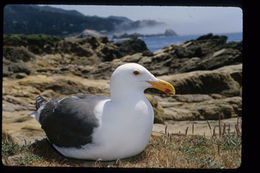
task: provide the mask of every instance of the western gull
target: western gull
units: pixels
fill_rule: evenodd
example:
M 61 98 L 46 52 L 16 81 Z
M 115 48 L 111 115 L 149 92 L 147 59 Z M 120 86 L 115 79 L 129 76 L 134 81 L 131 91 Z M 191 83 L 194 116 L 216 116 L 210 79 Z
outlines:
M 149 141 L 152 131 L 154 116 L 153 108 L 147 99 L 144 94 L 144 90 L 152 87 L 167 93 L 175 94 L 175 89 L 171 84 L 165 81 L 158 79 L 145 68 L 139 64 L 133 63 L 128 63 L 118 67 L 113 73 L 110 80 L 110 98 L 103 95 L 74 95 L 70 97 L 62 98 L 55 98 L 47 101 L 40 96 L 36 96 L 36 111 L 30 114 L 40 123 L 42 128 L 45 132 L 48 140 L 56 150 L 66 157 L 80 159 L 95 160 L 99 159 L 104 160 L 113 160 L 131 157 L 138 154 L 144 150 Z

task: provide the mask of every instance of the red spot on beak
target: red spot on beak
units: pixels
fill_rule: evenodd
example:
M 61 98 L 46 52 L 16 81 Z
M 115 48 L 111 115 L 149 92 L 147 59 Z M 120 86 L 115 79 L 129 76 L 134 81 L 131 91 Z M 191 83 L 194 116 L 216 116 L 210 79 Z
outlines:
M 170 93 L 172 91 L 169 89 L 165 89 L 165 93 Z

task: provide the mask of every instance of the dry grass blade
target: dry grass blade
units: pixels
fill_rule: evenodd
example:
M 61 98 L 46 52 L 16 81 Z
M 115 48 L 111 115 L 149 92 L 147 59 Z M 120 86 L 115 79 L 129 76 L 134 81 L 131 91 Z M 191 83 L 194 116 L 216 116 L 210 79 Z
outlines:
M 212 134 L 212 129 L 210 124 L 208 120 L 206 120 L 209 128 L 210 130 L 211 136 Z
M 168 126 L 166 124 L 165 129 L 165 134 L 167 134 L 167 132 Z
M 230 133 L 231 129 L 230 124 L 228 124 L 228 135 L 230 135 Z
M 187 136 L 188 130 L 189 127 L 187 127 L 185 131 L 185 136 Z
M 220 155 L 220 144 L 218 143 L 217 145 L 218 155 Z
M 235 127 L 236 133 L 238 135 L 242 134 L 241 133 L 238 125 L 236 123 Z
M 216 135 L 215 128 L 216 130 L 216 126 L 214 126 L 212 137 L 214 137 Z
M 219 114 L 219 125 L 218 123 L 219 127 L 219 137 L 223 136 L 221 134 L 221 118 Z
M 164 141 L 165 146 L 167 143 L 167 138 L 168 136 L 169 135 L 165 136 Z
M 237 117 L 237 126 L 242 129 L 242 124 L 241 117 Z
M 192 122 L 192 135 L 194 135 L 194 122 Z
M 222 136 L 224 136 L 226 131 L 226 124 L 224 123 L 223 129 Z

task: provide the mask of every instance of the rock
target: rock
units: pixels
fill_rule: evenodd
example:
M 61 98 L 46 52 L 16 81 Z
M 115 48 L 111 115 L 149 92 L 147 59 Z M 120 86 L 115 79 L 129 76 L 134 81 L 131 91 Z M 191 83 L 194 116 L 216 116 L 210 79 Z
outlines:
M 240 91 L 240 87 L 239 83 L 234 80 L 231 76 L 231 72 L 226 71 L 222 69 L 218 69 L 211 71 L 197 71 L 179 74 L 173 75 L 163 76 L 159 77 L 164 80 L 168 81 L 174 85 L 176 89 L 176 93 L 179 94 L 202 94 L 221 93 L 222 95 L 231 96 L 235 96 L 239 95 Z M 225 69 L 229 68 L 233 69 L 234 66 L 226 66 Z M 241 64 L 236 66 L 242 68 Z
M 36 95 L 39 95 L 40 93 L 40 91 L 33 86 L 29 85 L 25 86 L 17 84 L 17 82 L 16 80 L 12 80 L 8 79 L 3 81 L 3 90 L 2 92 L 3 96 L 3 100 L 4 100 L 6 96 L 21 97 L 24 99 L 29 98 L 34 100 Z M 33 103 L 34 105 L 34 101 L 30 103 Z M 25 102 L 26 103 L 28 100 L 25 101 Z M 20 79 L 18 80 L 23 80 L 21 79 Z
M 166 29 L 164 35 L 167 36 L 177 36 L 177 35 L 175 31 L 171 29 Z
M 198 103 L 200 104 L 196 104 L 190 109 L 193 109 L 193 111 L 197 111 L 199 113 L 196 118 L 197 118 L 200 120 L 214 120 L 227 118 L 231 118 L 234 113 L 234 109 L 233 109 L 232 105 L 227 104 L 226 100 L 224 99 L 222 100 L 213 100 L 209 101 L 205 104 L 204 102 Z M 237 115 L 236 113 L 235 115 Z
M 93 94 L 108 92 L 107 89 L 108 91 L 107 81 L 97 80 L 98 81 L 93 81 L 85 79 L 83 79 L 79 77 L 70 75 L 66 76 L 58 75 L 48 76 L 38 75 L 36 76 L 29 76 L 25 78 L 21 79 L 17 81 L 18 84 L 24 86 L 32 86 L 39 90 L 40 91 L 44 91 L 50 89 L 59 94 L 66 95 L 74 94 L 78 93 Z
M 228 48 L 235 49 L 241 52 L 242 52 L 242 47 L 243 49 L 242 45 L 242 41 L 238 42 L 231 41 L 231 42 L 226 43 L 225 47 Z
M 151 95 L 146 94 L 147 99 L 149 100 L 153 108 L 154 114 L 154 123 L 163 123 L 166 118 L 165 117 L 164 111 L 162 107 L 160 106 L 162 105 L 159 105 L 157 100 Z
M 176 46 L 174 48 L 176 52 L 177 57 L 180 58 L 188 58 L 197 57 L 201 57 L 202 55 L 201 47 L 197 46 L 194 46 L 187 48 L 188 47 Z
M 5 46 L 3 48 L 3 54 L 4 58 L 5 58 L 13 62 L 17 62 L 21 60 L 22 61 L 26 62 L 34 59 L 35 57 L 35 55 L 26 48 L 22 46 L 22 47 Z
M 201 69 L 214 69 L 228 65 L 241 63 L 242 61 L 242 56 L 241 52 L 235 49 L 225 48 L 223 49 L 222 49 L 213 53 L 213 55 L 209 57 L 204 59 L 196 65 Z
M 220 118 L 220 119 L 229 118 L 242 115 L 242 101 L 241 97 L 230 97 L 232 98 L 227 98 L 223 99 L 215 100 L 208 101 L 207 104 L 203 103 L 203 102 L 196 105 L 196 108 L 200 114 L 200 119 L 211 119 L 216 120 Z
M 164 33 L 153 34 L 149 34 L 133 33 L 129 34 L 127 33 L 119 34 L 115 34 L 113 35 L 113 39 L 118 39 L 133 38 L 148 37 L 155 37 L 170 36 L 177 36 L 176 32 L 174 30 L 170 29 L 166 29 Z
M 177 45 L 173 44 L 166 47 L 153 53 L 148 50 L 145 44 L 142 40 L 136 38 L 115 42 L 109 41 L 107 37 L 90 37 L 79 39 L 61 40 L 56 40 L 52 43 L 49 43 L 47 39 L 43 41 L 43 46 L 38 45 L 38 55 L 32 60 L 28 61 L 28 65 L 32 67 L 31 74 L 37 74 L 49 75 L 52 74 L 65 74 L 69 73 L 86 78 L 93 79 L 109 79 L 111 74 L 112 69 L 110 66 L 114 66 L 128 62 L 133 62 L 138 63 L 144 66 L 156 76 L 166 75 L 193 71 L 196 70 L 212 70 L 226 65 L 237 64 L 241 63 L 241 57 L 242 43 L 226 43 L 225 37 L 210 34 L 194 40 L 191 40 Z M 24 76 L 20 75 L 14 75 L 5 68 L 3 71 L 5 76 L 9 76 L 21 78 Z M 90 66 L 92 70 L 78 69 L 78 66 Z M 234 75 L 234 79 L 239 80 L 239 75 Z M 4 47 L 7 49 L 16 45 L 9 45 Z M 12 64 L 7 61 L 3 63 L 8 66 Z M 121 62 L 118 61 L 119 58 Z
M 31 117 L 27 115 L 31 112 L 29 111 L 16 111 L 12 112 L 3 112 L 2 123 L 2 136 L 4 141 L 7 138 L 13 140 L 11 141 L 20 145 L 23 145 L 34 142 L 36 140 L 42 139 L 45 138 L 45 134 L 41 128 L 40 124 L 32 117 Z
M 84 31 L 74 37 L 75 38 L 79 38 L 94 37 L 102 37 L 105 36 L 100 33 L 94 30 L 86 29 Z
M 225 66 L 218 69 L 219 72 L 222 72 L 229 73 L 234 80 L 240 84 L 241 87 L 242 85 L 242 64 L 238 64 L 240 65 L 235 65 Z
M 127 62 L 131 62 L 136 63 L 142 61 L 143 61 L 143 64 L 145 64 L 145 61 L 151 61 L 151 58 L 147 57 L 148 56 L 143 56 L 143 54 L 139 53 L 135 53 L 137 54 L 129 55 L 125 56 L 120 59 L 120 61 Z M 141 59 L 145 59 L 146 60 L 141 60 Z
M 12 64 L 8 66 L 8 71 L 10 71 L 14 73 L 27 73 L 25 74 L 29 75 L 31 71 L 28 65 L 26 64 L 22 61 L 18 63 L 12 63 Z
M 20 79 L 21 79 L 27 76 L 25 73 L 19 73 L 17 74 L 16 74 L 15 78 Z
M 171 107 L 166 108 L 168 109 L 164 109 L 166 115 L 164 121 L 171 120 L 183 121 L 184 120 L 193 120 L 197 119 L 198 115 L 197 112 L 193 111 L 191 111 L 188 109 L 179 108 Z
M 227 36 L 221 36 L 210 34 L 202 36 L 198 38 L 196 39 L 198 40 L 194 40 L 192 45 L 199 45 L 201 47 L 202 55 L 206 55 L 215 51 L 217 51 L 226 46 Z
M 188 72 L 193 71 L 199 69 L 198 66 L 198 65 L 201 61 L 201 58 L 197 57 L 192 57 L 194 58 L 190 58 L 182 62 L 176 64 L 176 67 L 179 69 L 175 70 L 179 72 L 178 73 Z M 179 67 L 177 66 L 178 64 L 179 66 Z
M 102 54 L 103 60 L 104 61 L 110 61 L 117 58 L 121 57 L 121 54 L 119 49 L 114 46 L 107 46 L 103 47 L 100 51 L 103 55 Z
M 209 34 L 201 36 L 198 38 L 196 39 L 199 41 L 208 40 L 212 40 L 216 41 L 220 43 L 225 43 L 227 39 L 227 36 L 219 36 L 215 35 L 215 36 L 211 33 L 209 33 Z
M 2 110 L 8 112 L 12 112 L 16 111 L 27 110 L 27 108 L 23 106 L 7 102 L 3 101 L 2 108 L 3 106 Z
M 66 40 L 62 40 L 57 43 L 57 46 L 55 51 L 60 52 L 68 53 L 70 54 L 72 53 L 78 56 L 90 56 L 94 53 L 93 52 L 92 48 L 97 46 L 96 45 L 94 45 L 98 43 L 91 43 L 93 44 L 87 43 L 91 41 L 88 41 L 92 39 L 88 38 L 83 38 L 85 39 Z
M 154 55 L 153 52 L 150 51 L 150 50 L 146 50 L 142 52 L 142 56 L 148 56 L 149 57 Z
M 139 53 L 134 54 L 129 57 L 129 55 L 125 55 L 127 58 L 122 57 L 121 60 L 125 62 L 130 62 L 129 58 L 136 57 L 133 62 L 139 63 L 144 66 L 155 75 L 164 75 L 188 72 L 196 70 L 211 70 L 228 65 L 241 64 L 241 54 L 241 44 L 234 44 L 226 43 L 226 36 L 217 36 L 210 34 L 199 38 L 196 40 L 191 40 L 177 45 L 173 44 L 168 46 L 163 49 L 157 51 L 152 54 L 148 54 L 143 53 L 141 57 Z M 132 52 L 128 50 L 129 54 L 132 54 Z
M 95 81 L 85 79 L 75 76 L 71 76 L 54 75 L 49 77 L 41 75 L 35 76 L 27 76 L 22 79 L 14 80 L 3 80 L 3 110 L 9 112 L 14 111 L 29 110 L 33 110 L 35 106 L 35 100 L 36 96 L 40 95 L 45 96 L 47 100 L 53 97 L 60 97 L 69 96 L 73 94 L 103 94 L 108 95 L 109 91 L 108 81 L 101 80 Z
M 183 99 L 181 100 L 177 98 L 176 100 L 171 100 L 168 98 L 162 98 L 158 100 L 158 104 L 163 108 L 164 112 L 164 121 L 167 120 L 175 120 L 179 121 L 188 120 L 218 120 L 219 118 L 223 119 L 232 117 L 241 116 L 242 114 L 242 98 L 239 96 L 235 97 L 231 97 L 218 99 L 214 99 L 209 96 L 204 95 L 204 96 L 203 100 L 201 95 L 192 95 L 194 99 L 187 101 L 189 102 L 182 102 L 187 99 Z M 186 96 L 187 95 L 176 96 L 178 97 L 185 97 L 189 99 L 190 95 Z
M 48 100 L 54 97 L 59 97 L 70 96 L 74 94 L 102 94 L 109 95 L 109 80 L 112 73 L 118 66 L 126 63 L 133 62 L 141 64 L 157 77 L 171 83 L 175 86 L 177 95 L 173 96 L 167 95 L 155 89 L 147 89 L 145 92 L 148 99 L 151 103 L 155 112 L 154 122 L 163 124 L 172 123 L 178 123 L 175 121 L 214 120 L 223 119 L 242 116 L 242 65 L 241 60 L 242 42 L 237 43 L 233 42 L 226 43 L 226 37 L 216 36 L 209 34 L 195 40 L 191 40 L 177 45 L 173 44 L 155 52 L 150 52 L 142 40 L 136 39 L 132 39 L 116 42 L 109 41 L 107 37 L 90 37 L 79 39 L 72 39 L 68 40 L 60 39 L 49 42 L 48 39 L 34 44 L 30 43 L 27 48 L 27 40 L 24 38 L 24 45 L 16 45 L 15 41 L 12 44 L 4 45 L 3 72 L 2 106 L 3 112 L 3 131 L 2 136 L 19 141 L 19 143 L 24 143 L 24 139 L 28 140 L 32 137 L 32 141 L 38 138 L 45 137 L 34 119 L 28 118 L 27 114 L 35 109 L 35 97 L 40 95 Z M 23 56 L 18 56 L 18 51 L 25 52 Z M 35 54 L 29 55 L 32 50 Z M 26 55 L 27 50 L 28 58 Z
M 3 76 L 3 77 L 7 77 L 11 76 L 12 72 L 11 73 L 8 69 L 8 66 L 3 65 L 3 72 L 2 70 L 3 74 L 2 72 Z
M 145 43 L 141 40 L 136 38 L 131 38 L 133 39 L 121 40 L 115 43 L 115 45 L 119 48 L 119 52 L 120 52 L 122 57 L 127 55 L 131 55 L 135 53 L 138 53 L 143 52 L 148 50 Z
M 200 102 L 210 100 L 213 98 L 211 96 L 204 94 L 186 94 L 184 95 L 176 95 L 175 94 L 174 99 L 176 99 L 176 101 L 181 102 L 191 103 L 192 102 Z

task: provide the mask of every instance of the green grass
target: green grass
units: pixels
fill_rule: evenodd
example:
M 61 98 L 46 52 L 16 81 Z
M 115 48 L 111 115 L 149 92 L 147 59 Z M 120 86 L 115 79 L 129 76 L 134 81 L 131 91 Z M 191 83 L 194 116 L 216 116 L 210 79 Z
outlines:
M 53 149 L 46 139 L 41 140 L 24 146 L 19 146 L 15 144 L 6 142 L 2 142 L 2 160 L 5 165 L 38 166 L 81 167 L 141 167 L 164 168 L 168 167 L 171 168 L 236 168 L 240 166 L 241 162 L 241 136 L 236 134 L 225 135 L 219 138 L 219 137 L 206 138 L 202 136 L 168 135 L 156 136 L 152 136 L 149 144 L 143 152 L 136 156 L 127 159 L 123 159 L 114 161 L 106 162 L 100 160 L 94 161 L 81 160 L 66 158 Z

